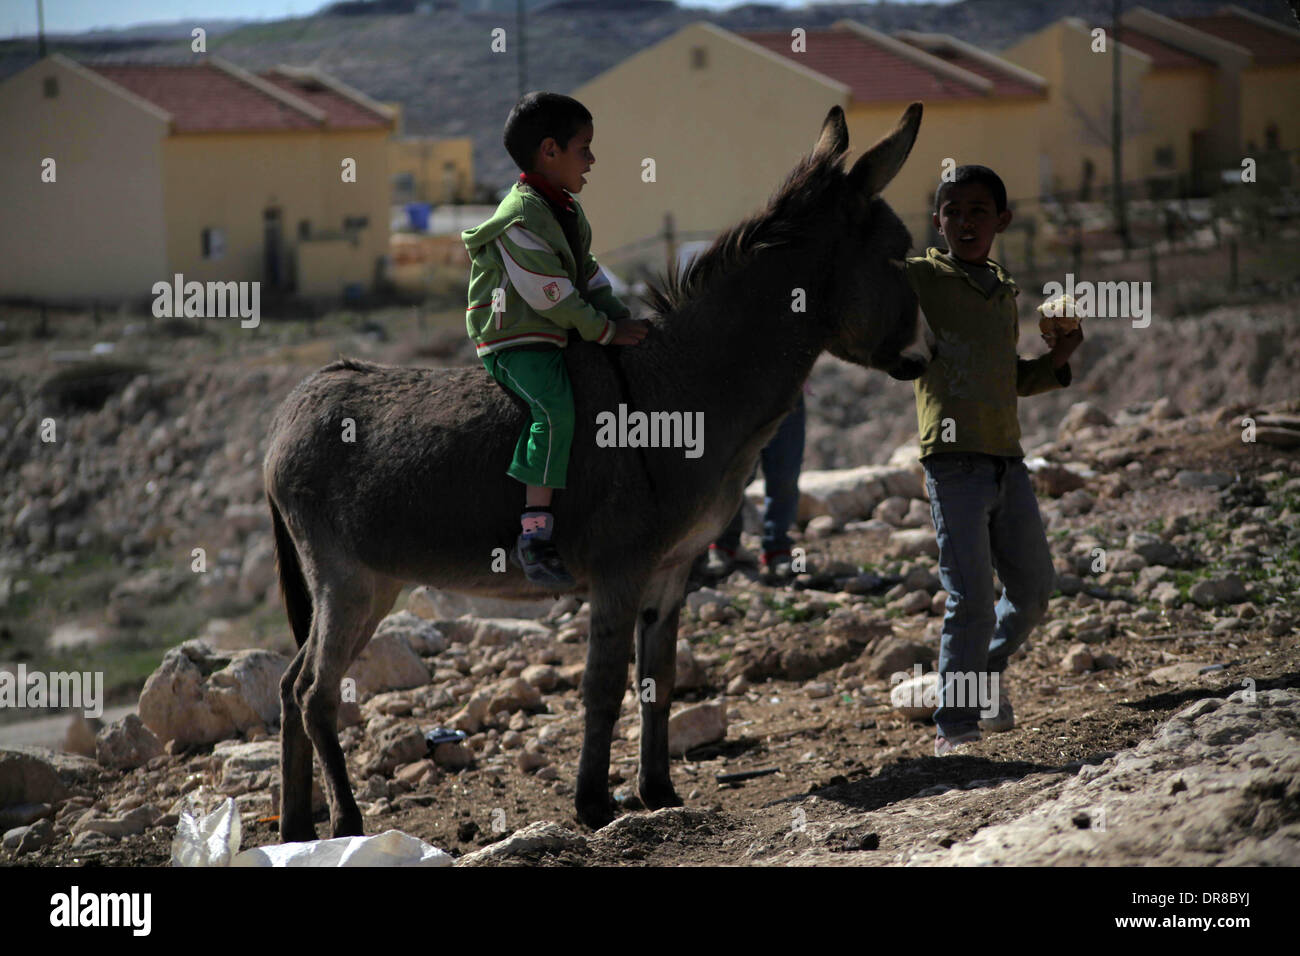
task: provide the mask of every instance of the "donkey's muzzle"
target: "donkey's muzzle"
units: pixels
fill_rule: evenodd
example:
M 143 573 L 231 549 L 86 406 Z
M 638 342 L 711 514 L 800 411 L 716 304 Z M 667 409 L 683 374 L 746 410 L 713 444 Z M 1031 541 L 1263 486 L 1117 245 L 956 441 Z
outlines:
M 935 355 L 936 339 L 923 313 L 918 309 L 916 317 L 916 333 L 912 341 L 902 349 L 896 362 L 885 371 L 894 379 L 906 381 L 912 380 L 924 373 Z

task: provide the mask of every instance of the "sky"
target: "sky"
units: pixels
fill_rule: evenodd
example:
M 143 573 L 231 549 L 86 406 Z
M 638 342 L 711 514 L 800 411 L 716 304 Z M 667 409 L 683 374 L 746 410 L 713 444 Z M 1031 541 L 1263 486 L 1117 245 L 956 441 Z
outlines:
M 309 14 L 327 4 L 328 0 L 44 0 L 45 27 L 48 33 L 76 33 L 102 27 L 119 28 L 145 23 L 211 19 L 278 19 Z M 0 0 L 0 37 L 35 35 L 37 27 L 37 0 Z M 737 5 L 737 0 L 678 0 L 683 6 L 719 9 Z M 798 7 L 805 5 L 803 0 L 762 0 L 779 6 Z M 901 2 L 921 2 L 921 0 L 901 0 Z

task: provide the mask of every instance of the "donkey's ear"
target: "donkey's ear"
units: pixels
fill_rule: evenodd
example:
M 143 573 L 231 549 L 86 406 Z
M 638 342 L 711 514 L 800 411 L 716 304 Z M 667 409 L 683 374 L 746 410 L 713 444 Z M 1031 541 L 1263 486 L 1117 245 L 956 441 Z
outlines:
M 825 157 L 837 158 L 847 151 L 849 142 L 847 125 L 842 107 L 836 105 L 831 108 L 826 117 L 818 140 L 813 151 L 813 159 Z
M 874 196 L 883 191 L 896 175 L 909 155 L 918 133 L 922 110 L 921 102 L 913 102 L 906 110 L 895 130 L 883 138 L 868 150 L 858 159 L 849 175 L 850 186 L 858 189 L 867 196 Z

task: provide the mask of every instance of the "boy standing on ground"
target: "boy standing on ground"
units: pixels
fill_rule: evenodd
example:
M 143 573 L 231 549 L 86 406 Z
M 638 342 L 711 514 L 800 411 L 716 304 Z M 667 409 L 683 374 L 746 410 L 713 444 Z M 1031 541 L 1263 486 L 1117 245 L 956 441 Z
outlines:
M 565 487 L 574 422 L 573 399 L 563 351 L 571 328 L 585 340 L 605 345 L 635 345 L 647 335 L 647 324 L 630 319 L 630 311 L 613 292 L 608 279 L 590 253 L 591 229 L 573 194 L 580 192 L 595 158 L 590 148 L 594 133 L 591 114 L 576 100 L 559 94 L 536 92 L 524 95 L 509 114 L 504 131 L 505 147 L 523 173 L 490 220 L 461 234 L 471 257 L 467 329 L 489 374 L 528 404 L 533 418 L 520 436 L 508 473 L 527 487 L 515 557 L 531 582 L 561 590 L 575 584 L 552 542 L 553 518 L 550 507 L 553 491 Z
M 1083 339 L 1080 328 L 1056 340 L 1050 353 L 1032 361 L 1018 358 L 1019 319 L 1015 298 L 1019 291 L 1003 267 L 987 258 L 993 240 L 1011 221 L 1004 184 L 990 168 L 970 165 L 957 168 L 953 181 L 941 183 L 936 193 L 933 222 L 948 244 L 948 252 L 928 248 L 926 256 L 907 260 L 907 274 L 937 340 L 936 356 L 924 374 L 914 382 L 921 454 L 938 542 L 941 581 L 948 594 L 939 655 L 940 693 L 935 751 L 937 757 L 981 738 L 981 728 L 995 733 L 1015 726 L 1011 702 L 998 687 L 1008 660 L 1044 615 L 1056 581 L 1052 558 L 1019 442 L 1017 398 L 1068 386 L 1073 375 L 1067 360 Z M 996 716 L 981 721 L 977 702 L 954 691 L 980 686 L 978 675 L 985 675 L 999 708 Z M 1004 587 L 995 606 L 992 569 Z

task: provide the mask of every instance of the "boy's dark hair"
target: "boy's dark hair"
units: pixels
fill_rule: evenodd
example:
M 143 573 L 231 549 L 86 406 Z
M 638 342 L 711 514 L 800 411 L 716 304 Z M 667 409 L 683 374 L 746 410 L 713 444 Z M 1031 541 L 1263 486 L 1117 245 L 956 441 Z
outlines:
M 553 137 L 560 149 L 566 149 L 570 139 L 593 120 L 590 112 L 578 101 L 562 94 L 534 91 L 523 95 L 512 109 L 505 124 L 504 135 L 505 148 L 521 171 L 531 173 L 539 146 L 548 137 Z
M 1004 183 L 993 170 L 984 165 L 960 165 L 954 172 L 954 178 L 950 181 L 942 181 L 935 192 L 934 210 L 937 214 L 941 208 L 945 191 L 956 185 L 977 183 L 985 185 L 990 191 L 994 200 L 996 212 L 1000 214 L 1007 209 L 1007 195 Z

